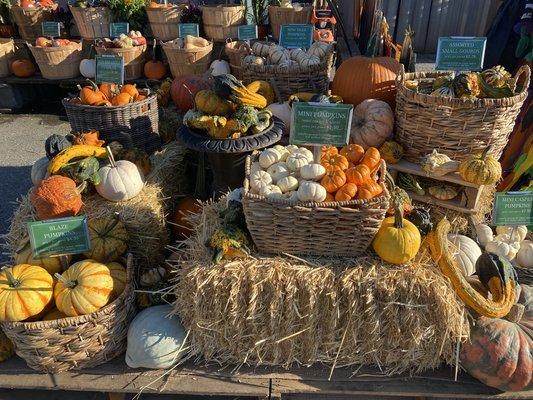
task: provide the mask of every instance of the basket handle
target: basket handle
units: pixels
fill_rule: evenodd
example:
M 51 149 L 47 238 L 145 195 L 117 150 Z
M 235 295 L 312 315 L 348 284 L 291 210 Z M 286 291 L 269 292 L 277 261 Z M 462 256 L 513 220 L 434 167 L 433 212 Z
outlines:
M 520 94 L 528 89 L 530 83 L 531 71 L 530 67 L 528 65 L 524 64 L 519 69 L 513 78 L 511 82 L 511 89 L 514 93 L 516 90 L 518 81 L 519 81 L 523 74 L 525 74 L 525 79 L 524 84 L 521 88 Z

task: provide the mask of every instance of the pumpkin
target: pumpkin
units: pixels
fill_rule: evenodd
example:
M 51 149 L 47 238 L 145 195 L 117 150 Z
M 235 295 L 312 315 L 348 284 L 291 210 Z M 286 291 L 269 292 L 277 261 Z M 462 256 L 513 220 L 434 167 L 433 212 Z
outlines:
M 365 200 L 367 199 L 371 199 L 379 195 L 383 192 L 383 187 L 372 179 L 367 179 L 363 184 L 358 186 L 357 199 L 361 199 Z
M 352 167 L 345 171 L 346 175 L 347 182 L 352 183 L 357 185 L 361 185 L 365 183 L 370 177 L 371 171 L 369 167 L 363 164 L 360 164 Z
M 0 330 L 0 362 L 2 362 L 8 359 L 14 355 L 15 353 L 13 344 L 10 339 L 6 336 L 2 330 Z
M 108 150 L 110 164 L 101 168 L 98 172 L 100 179 L 100 184 L 95 186 L 97 193 L 107 200 L 118 202 L 128 200 L 138 195 L 142 190 L 144 186 L 144 178 L 142 173 L 138 167 L 132 162 L 125 160 L 120 160 L 115 162 L 114 158 L 110 150 Z
M 321 152 L 320 156 L 321 160 L 325 158 L 326 159 L 328 158 L 339 154 L 337 147 L 329 145 L 323 145 L 325 146 L 321 146 Z
M 103 158 L 107 156 L 107 152 L 106 149 L 99 146 L 83 145 L 73 145 L 68 147 L 56 154 L 49 164 L 48 171 L 50 174 L 54 174 L 58 173 L 61 169 L 63 167 L 73 159 L 78 158 L 92 157 Z
M 444 154 L 438 152 L 437 150 L 433 149 L 432 153 L 427 154 L 422 158 L 421 162 L 421 166 L 424 171 L 431 174 L 439 166 L 451 161 L 450 157 Z
M 50 159 L 54 158 L 57 154 L 73 145 L 65 136 L 56 134 L 52 134 L 46 139 L 45 144 L 45 150 L 47 158 Z
M 366 165 L 372 171 L 376 168 L 377 168 L 380 162 L 381 158 L 381 156 L 378 149 L 374 147 L 369 147 L 366 151 L 363 157 L 360 162 L 362 165 Z
M 58 175 L 53 175 L 48 178 L 43 180 L 38 186 L 33 189 L 30 195 L 30 201 L 36 212 L 37 216 L 40 220 L 73 216 L 78 214 L 83 204 L 80 192 L 75 183 L 72 179 Z
M 79 68 L 80 73 L 83 77 L 91 79 L 95 78 L 96 72 L 96 60 L 94 59 L 82 59 L 80 63 Z
M 120 94 L 125 93 L 129 94 L 132 98 L 137 98 L 135 97 L 139 96 L 139 92 L 136 86 L 136 84 L 124 84 L 120 90 Z
M 62 263 L 60 257 L 49 257 L 43 256 L 39 258 L 34 258 L 30 244 L 26 242 L 26 245 L 16 252 L 14 256 L 15 264 L 27 264 L 41 267 L 51 274 L 51 275 L 62 270 Z M 67 255 L 66 258 L 67 264 L 70 260 L 71 256 Z
M 418 252 L 421 244 L 421 236 L 417 227 L 409 221 L 403 218 L 402 211 L 397 207 L 394 216 L 385 218 L 376 234 L 372 243 L 373 248 L 377 255 L 383 260 L 392 264 L 404 264 L 413 259 Z
M 72 139 L 72 145 L 86 145 L 100 147 L 104 145 L 105 141 L 99 139 L 99 131 L 95 130 L 92 130 L 84 132 L 76 132 L 71 135 Z
M 171 97 L 173 102 L 180 111 L 186 112 L 194 107 L 194 97 L 200 90 L 211 89 L 211 82 L 199 75 L 182 75 L 173 80 L 170 91 Z
M 404 148 L 398 143 L 392 140 L 388 140 L 383 143 L 379 149 L 380 154 L 383 159 L 389 164 L 395 164 L 400 161 L 404 154 Z
M 291 108 L 288 102 L 282 103 L 274 103 L 267 105 L 267 109 L 271 111 L 273 115 L 278 118 L 283 122 L 284 126 L 284 132 L 289 132 L 291 123 Z
M 476 223 L 475 228 L 477 239 L 481 246 L 485 247 L 487 243 L 492 242 L 494 237 L 492 229 L 487 225 L 483 224 L 477 224 Z
M 36 186 L 43 180 L 47 177 L 48 173 L 48 169 L 49 159 L 46 157 L 42 157 L 35 162 L 32 166 L 31 171 L 31 180 L 33 185 Z
M 332 169 L 328 170 L 326 169 L 327 172 L 320 182 L 325 189 L 328 193 L 333 193 L 340 189 L 341 187 L 345 185 L 346 181 L 346 177 L 345 173 L 341 170 L 337 169 Z
M 327 155 L 321 159 L 321 164 L 325 167 L 326 171 L 338 170 L 343 171 L 348 170 L 349 163 L 345 156 L 338 154 L 329 156 Z
M 292 151 L 290 150 L 288 151 L 292 154 L 298 153 L 304 155 L 304 156 L 308 161 L 308 163 L 313 163 L 314 161 L 314 156 L 312 152 L 308 149 L 304 147 L 298 147 L 297 149 Z M 290 145 L 286 147 L 289 148 Z
M 453 256 L 457 266 L 465 277 L 473 275 L 476 273 L 475 266 L 478 259 L 482 254 L 481 250 L 474 240 L 466 236 L 457 234 L 448 234 L 448 238 Z
M 54 308 L 44 315 L 42 319 L 44 321 L 55 320 L 65 318 L 67 318 L 67 316 L 61 312 L 55 307 Z
M 112 106 L 120 106 L 128 104 L 133 102 L 135 98 L 128 93 L 122 92 L 113 97 L 111 101 Z
M 92 106 L 97 105 L 109 99 L 98 87 L 93 81 L 89 81 L 90 85 L 80 88 L 79 99 L 80 97 L 81 104 L 86 105 L 90 105 Z
M 157 267 L 155 268 L 151 268 L 143 272 L 140 277 L 140 282 L 141 286 L 145 287 L 149 287 L 159 283 L 163 281 L 163 280 L 167 274 L 165 267 Z
M 450 186 L 444 185 L 435 185 L 437 186 L 432 186 L 428 188 L 430 195 L 440 200 L 447 201 L 455 198 L 458 194 L 457 190 Z
M 518 391 L 531 388 L 533 373 L 533 337 L 531 333 L 533 329 L 533 287 L 522 284 L 516 308 L 524 311 L 509 319 L 478 317 L 471 326 L 469 339 L 461 345 L 460 360 L 461 366 L 471 375 L 485 384 L 503 391 Z
M 231 73 L 230 66 L 228 62 L 224 60 L 214 60 L 210 65 L 211 75 L 216 76 L 224 74 L 228 74 Z
M 291 155 L 291 154 L 287 147 L 280 145 L 275 145 L 271 148 L 273 148 L 278 151 L 281 155 L 280 161 L 285 162 L 289 155 Z
M 340 188 L 339 188 L 335 194 L 335 200 L 340 202 L 341 201 L 348 201 L 355 197 L 356 194 L 358 189 L 357 185 L 353 183 L 347 183 Z
M 517 253 L 516 258 L 518 265 L 524 268 L 533 268 L 533 241 L 525 240 L 520 243 L 520 248 Z
M 270 166 L 266 171 L 271 178 L 269 182 L 267 177 L 262 181 L 266 184 L 272 183 L 276 184 L 281 179 L 286 177 L 290 175 L 290 172 L 286 163 L 284 162 L 279 162 Z M 251 186 L 257 190 L 259 188 Z
M 350 162 L 355 164 L 359 162 L 362 158 L 364 155 L 365 151 L 363 147 L 357 144 L 350 144 L 345 146 L 340 150 L 340 154 L 344 156 Z
M 518 252 L 520 246 L 518 242 L 512 243 L 509 242 L 509 237 L 498 235 L 490 242 L 486 244 L 485 249 L 488 253 L 498 255 L 507 259 L 508 260 L 513 260 Z
M 268 184 L 261 187 L 260 187 L 259 191 L 259 195 L 264 197 L 271 198 L 276 198 L 281 197 L 282 193 L 282 190 L 276 185 L 272 184 Z
M 345 60 L 336 71 L 332 85 L 332 94 L 342 97 L 345 103 L 353 104 L 355 106 L 367 99 L 375 99 L 385 101 L 394 109 L 396 91 L 395 84 L 395 80 L 401 68 L 401 64 L 391 57 L 375 57 L 371 58 L 358 56 Z
M 126 160 L 131 162 L 135 164 L 142 172 L 144 176 L 148 175 L 152 169 L 150 158 L 144 150 L 134 147 L 125 148 L 123 147 L 118 150 L 116 155 L 119 160 Z
M 350 135 L 351 142 L 361 145 L 364 148 L 381 146 L 392 133 L 394 125 L 394 115 L 390 106 L 385 102 L 373 99 L 367 99 L 356 106 L 354 110 Z
M 156 80 L 160 80 L 164 78 L 167 74 L 168 70 L 167 65 L 163 61 L 153 59 L 146 62 L 143 68 L 143 71 L 146 78 Z
M 187 218 L 190 214 L 198 212 L 201 208 L 201 203 L 192 197 L 184 197 L 178 201 L 176 205 L 175 210 L 172 227 L 174 234 L 177 239 L 184 239 L 188 237 L 192 232 L 193 227 L 190 223 Z
M 267 102 L 266 98 L 256 93 L 254 93 L 249 90 L 236 78 L 230 74 L 225 74 L 214 77 L 214 92 L 220 97 L 242 106 L 249 106 L 261 109 L 267 107 Z
M 297 190 L 299 184 L 298 180 L 295 177 L 291 176 L 286 176 L 277 181 L 277 185 L 281 190 L 284 193 L 293 191 Z
M 299 151 L 292 154 L 287 157 L 286 163 L 289 170 L 294 172 L 299 171 L 302 167 L 310 163 L 308 156 L 307 156 L 303 153 Z
M 496 228 L 496 232 L 498 235 L 502 234 L 506 234 L 513 238 L 512 239 L 512 240 L 521 242 L 521 241 L 525 240 L 528 233 L 528 227 L 523 225 L 518 225 L 520 226 L 497 226 Z
M 307 202 L 323 202 L 326 198 L 327 195 L 326 190 L 322 185 L 316 182 L 306 181 L 301 181 L 297 192 L 297 196 L 300 201 Z
M 99 87 L 99 91 L 103 93 L 106 99 L 110 101 L 120 92 L 118 85 L 114 83 L 101 83 Z
M 252 44 L 252 49 L 253 53 L 259 56 L 263 56 L 264 57 L 269 55 L 270 47 L 271 47 L 271 43 L 265 43 L 258 41 L 257 41 Z
M 119 219 L 119 215 L 116 213 L 114 217 L 91 218 L 88 222 L 88 228 L 90 237 L 91 249 L 83 255 L 87 258 L 95 260 L 102 263 L 114 261 L 123 255 L 127 251 L 129 237 L 124 223 Z
M 127 283 L 127 272 L 125 268 L 120 263 L 116 262 L 112 262 L 107 264 L 106 264 L 110 272 L 110 274 L 113 280 L 113 284 L 112 297 L 115 298 L 119 296 L 125 290 Z
M 6 268 L 0 271 L 0 321 L 22 321 L 36 316 L 43 312 L 51 301 L 53 293 L 53 280 L 51 275 L 44 269 L 38 266 L 33 266 L 26 264 L 21 264 Z
M 262 187 L 268 185 L 272 184 L 273 180 L 272 175 L 266 171 L 260 170 L 256 171 L 250 175 L 250 186 L 253 191 L 259 192 Z M 274 164 L 275 167 L 278 163 Z M 282 177 L 280 175 L 276 177 Z M 287 174 L 288 176 L 288 171 Z
M 273 148 L 269 148 L 261 152 L 259 156 L 259 163 L 262 168 L 266 169 L 272 165 L 280 161 L 282 156 L 279 151 Z
M 166 304 L 150 307 L 145 309 L 138 314 L 129 325 L 127 339 L 127 348 L 125 357 L 126 363 L 130 368 L 139 368 L 160 369 L 169 368 L 180 361 L 186 353 L 186 348 L 185 343 L 186 337 L 186 333 L 177 316 L 172 315 L 172 306 Z
M 415 208 L 407 214 L 406 218 L 416 226 L 419 230 L 422 235 L 427 235 L 433 228 L 433 224 L 431 221 L 431 217 L 430 212 L 425 208 Z
M 314 163 L 313 163 L 302 166 L 299 171 L 301 177 L 305 180 L 313 181 L 317 181 L 321 179 L 326 173 L 326 169 L 320 164 Z
M 26 78 L 31 76 L 35 74 L 35 67 L 33 63 L 28 59 L 17 59 L 12 61 L 10 65 L 12 73 L 17 77 L 22 78 Z
M 211 90 L 201 90 L 196 93 L 195 100 L 195 104 L 197 109 L 207 114 L 212 115 L 227 115 L 234 112 L 235 108 L 234 104 L 227 100 L 223 99 L 218 96 Z
M 500 180 L 502 173 L 502 169 L 500 163 L 492 156 L 488 154 L 492 146 L 488 146 L 482 153 L 481 155 L 475 155 L 461 162 L 459 169 L 460 174 L 465 181 L 479 185 L 490 185 L 494 184 Z
M 58 280 L 54 289 L 54 297 L 56 306 L 58 310 L 68 316 L 75 316 L 88 314 L 96 311 L 107 304 L 111 298 L 113 290 L 113 279 L 111 276 L 109 268 L 105 265 L 89 259 L 77 262 L 72 265 L 62 275 L 54 274 Z

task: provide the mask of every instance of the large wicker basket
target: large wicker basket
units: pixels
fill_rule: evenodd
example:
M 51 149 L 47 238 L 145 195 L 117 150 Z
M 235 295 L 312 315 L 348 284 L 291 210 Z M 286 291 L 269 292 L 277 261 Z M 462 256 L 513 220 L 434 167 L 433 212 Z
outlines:
M 213 47 L 212 41 L 208 46 L 202 48 L 198 47 L 193 49 L 187 49 L 181 48 L 178 44 L 171 42 L 165 42 L 162 46 L 168 61 L 169 66 L 173 77 L 178 77 L 182 75 L 193 74 L 204 74 L 208 69 L 210 64 Z
M 232 74 L 240 80 L 244 79 L 243 78 L 242 69 L 242 61 L 243 57 L 252 53 L 250 46 L 246 42 L 238 41 L 228 41 L 225 46 L 225 53 L 228 58 Z
M 110 33 L 111 13 L 110 9 L 107 7 L 92 7 L 86 8 L 71 6 L 69 6 L 73 16 L 80 35 L 83 39 L 93 39 L 109 37 Z
M 136 46 L 129 48 L 113 48 L 95 47 L 97 54 L 118 55 L 123 57 L 124 61 L 124 79 L 127 80 L 137 79 L 142 77 L 145 60 L 147 45 L 142 45 L 140 46 Z
M 501 99 L 478 99 L 474 100 L 432 96 L 408 89 L 405 85 L 405 80 L 417 80 L 420 86 L 432 85 L 434 79 L 443 73 L 407 73 L 401 72 L 396 81 L 396 140 L 404 146 L 406 159 L 413 162 L 419 162 L 421 156 L 431 152 L 434 148 L 456 160 L 460 161 L 475 153 L 481 153 L 490 143 L 492 147 L 491 154 L 498 159 L 504 150 L 518 114 L 527 95 L 530 77 L 530 70 L 528 66 L 522 66 L 513 79 L 514 88 L 520 77 L 526 77 L 515 96 Z
M 159 149 L 161 145 L 161 141 L 158 132 L 158 108 L 156 95 L 140 91 L 148 97 L 141 101 L 127 104 L 122 106 L 110 107 L 102 107 L 83 105 L 71 99 L 63 99 L 62 103 L 65 108 L 68 119 L 73 131 L 86 131 L 94 129 L 99 131 L 103 140 L 113 139 L 118 135 L 129 134 L 133 146 L 144 150 L 150 154 Z
M 270 5 L 268 10 L 270 23 L 274 40 L 278 41 L 280 33 L 281 25 L 288 24 L 306 24 L 310 23 L 313 7 L 311 6 L 304 6 L 300 8 L 288 8 Z
M 178 38 L 179 34 L 178 25 L 180 22 L 182 11 L 188 7 L 183 4 L 178 5 L 174 5 L 170 7 L 154 8 L 146 8 L 146 11 L 150 25 L 154 38 L 166 41 Z
M 82 44 L 80 43 L 71 42 L 68 46 L 58 47 L 35 47 L 28 43 L 28 46 L 35 59 L 44 78 L 49 79 L 67 79 L 77 77 L 79 74 L 79 65 L 82 59 Z
M 134 271 L 131 256 L 127 258 L 128 281 L 125 290 L 116 300 L 94 313 L 75 317 L 64 318 L 56 320 L 33 322 L 17 322 L 1 321 L 0 326 L 6 335 L 14 343 L 16 354 L 25 360 L 30 367 L 41 372 L 56 373 L 73 369 L 77 370 L 97 366 L 103 364 L 119 355 L 125 351 L 128 326 L 135 313 L 134 290 Z
M 27 8 L 23 8 L 17 5 L 11 6 L 11 12 L 15 23 L 18 27 L 19 33 L 22 39 L 29 41 L 34 41 L 37 37 L 42 36 L 42 28 L 41 23 L 45 21 L 52 21 L 54 18 L 51 10 L 43 7 Z
M 390 195 L 384 183 L 385 165 L 383 160 L 379 173 L 379 182 L 383 189 L 383 195 L 369 200 L 352 200 L 343 202 L 305 203 L 291 203 L 284 199 L 268 199 L 263 196 L 251 193 L 249 180 L 251 163 L 257 159 L 259 152 L 255 152 L 246 159 L 243 204 L 247 226 L 258 249 L 263 252 L 270 253 L 283 253 L 309 255 L 357 256 L 366 251 L 380 227 L 389 206 Z
M 206 37 L 216 41 L 223 41 L 229 38 L 238 38 L 238 26 L 245 24 L 246 7 L 243 5 L 232 5 L 226 4 L 224 5 L 201 5 L 203 26 Z
M 11 58 L 14 56 L 15 49 L 14 48 L 14 43 L 13 39 L 0 39 L 0 77 L 5 77 L 10 75 L 9 63 Z

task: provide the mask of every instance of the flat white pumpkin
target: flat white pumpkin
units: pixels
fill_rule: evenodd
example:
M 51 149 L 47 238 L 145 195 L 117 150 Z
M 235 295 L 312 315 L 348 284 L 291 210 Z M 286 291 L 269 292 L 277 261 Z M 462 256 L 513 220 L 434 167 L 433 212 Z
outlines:
M 270 148 L 261 152 L 259 156 L 259 162 L 260 166 L 264 169 L 266 169 L 271 166 L 271 165 L 280 161 L 281 161 L 281 155 L 276 149 Z
M 281 156 L 280 161 L 285 162 L 287 158 L 291 153 L 287 150 L 285 146 L 280 145 L 276 145 L 272 147 L 272 148 L 276 149 L 280 154 Z
M 360 145 L 364 148 L 373 147 L 379 148 L 392 133 L 394 125 L 394 115 L 392 110 L 386 102 L 368 98 L 355 107 L 352 121 L 350 137 L 352 142 Z
M 293 176 L 288 176 L 281 178 L 277 183 L 277 185 L 281 190 L 284 193 L 293 191 L 298 189 L 299 184 L 298 179 Z
M 533 268 L 533 241 L 525 240 L 520 243 L 520 248 L 517 253 L 516 260 L 519 265 L 524 268 Z
M 457 234 L 449 234 L 448 239 L 452 245 L 450 249 L 457 264 L 464 276 L 470 276 L 476 273 L 475 265 L 482 252 L 480 248 L 474 240 L 466 236 Z
M 326 197 L 326 191 L 324 187 L 317 182 L 307 181 L 301 181 L 297 193 L 298 199 L 301 201 L 306 202 L 310 201 L 315 202 L 323 202 Z
M 79 65 L 79 69 L 80 73 L 83 77 L 91 79 L 95 78 L 96 70 L 96 60 L 94 59 L 82 59 Z
M 300 152 L 296 152 L 296 153 L 290 155 L 287 159 L 286 163 L 290 171 L 299 171 L 300 168 L 309 163 L 309 161 L 305 154 L 304 154 Z
M 290 172 L 286 163 L 284 162 L 279 162 L 270 166 L 267 170 L 268 174 L 270 174 L 272 181 L 271 183 L 277 184 L 278 181 L 283 178 L 290 175 Z
M 110 159 L 110 164 L 105 166 L 101 167 L 98 173 L 100 177 L 100 183 L 95 187 L 99 195 L 108 200 L 116 202 L 128 200 L 138 195 L 142 190 L 144 186 L 144 177 L 142 171 L 132 162 L 125 160 L 115 161 L 110 151 L 108 151 Z
M 325 175 L 326 171 L 325 166 L 324 168 L 321 164 L 315 163 L 310 163 L 312 164 L 305 165 L 301 168 L 299 172 L 302 178 L 306 180 L 314 181 L 318 181 L 319 180 Z
M 525 240 L 526 236 L 527 236 L 528 230 L 527 226 L 522 225 L 520 226 L 497 226 L 496 228 L 496 232 L 498 235 L 502 234 L 506 234 L 510 236 L 511 238 L 511 234 L 512 234 L 512 238 L 511 239 L 514 241 L 521 241 Z
M 298 152 L 299 148 L 298 146 L 294 145 L 288 145 L 284 147 L 287 149 L 285 150 L 289 151 L 290 154 L 295 154 L 293 153 Z
M 304 147 L 299 147 L 297 152 L 301 153 L 302 154 L 307 158 L 309 163 L 313 163 L 314 161 L 314 157 L 313 152 L 312 152 L 308 149 Z
M 260 171 L 256 171 L 250 175 L 250 185 L 252 189 L 259 192 L 263 186 L 264 186 L 268 185 L 272 183 L 272 177 L 267 171 L 259 170 Z
M 277 185 L 271 184 L 269 184 L 264 186 L 259 189 L 259 195 L 262 196 L 267 197 L 271 197 L 275 194 L 280 194 L 281 196 L 282 192 L 281 190 Z

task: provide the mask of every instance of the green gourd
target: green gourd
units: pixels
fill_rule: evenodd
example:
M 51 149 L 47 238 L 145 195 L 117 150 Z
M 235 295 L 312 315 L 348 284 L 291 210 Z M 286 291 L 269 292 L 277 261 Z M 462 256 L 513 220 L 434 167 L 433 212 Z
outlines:
M 254 93 L 249 90 L 236 78 L 230 74 L 224 74 L 214 77 L 214 91 L 217 96 L 235 103 L 239 105 L 249 106 L 261 109 L 267 107 L 267 102 L 266 98 L 256 93 Z
M 45 148 L 46 156 L 50 159 L 54 158 L 55 156 L 63 150 L 73 145 L 65 136 L 56 134 L 52 134 L 46 139 L 45 144 Z

